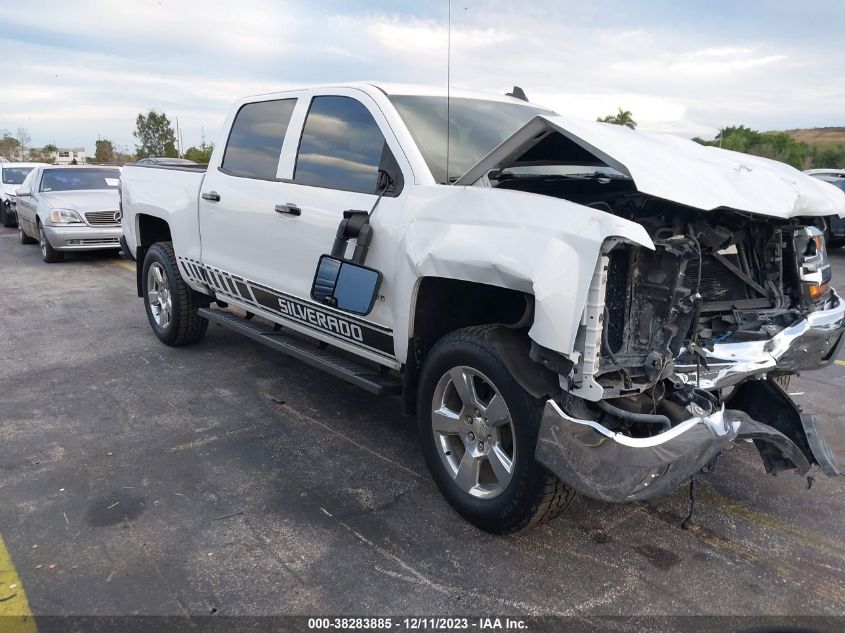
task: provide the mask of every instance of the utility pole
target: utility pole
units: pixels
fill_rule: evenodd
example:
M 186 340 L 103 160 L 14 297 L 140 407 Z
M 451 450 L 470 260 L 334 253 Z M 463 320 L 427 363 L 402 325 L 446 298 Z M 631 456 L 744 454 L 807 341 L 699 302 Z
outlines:
M 179 119 L 180 118 L 176 117 L 176 131 L 178 151 L 179 157 L 181 158 L 183 154 L 182 151 L 182 137 L 179 123 Z

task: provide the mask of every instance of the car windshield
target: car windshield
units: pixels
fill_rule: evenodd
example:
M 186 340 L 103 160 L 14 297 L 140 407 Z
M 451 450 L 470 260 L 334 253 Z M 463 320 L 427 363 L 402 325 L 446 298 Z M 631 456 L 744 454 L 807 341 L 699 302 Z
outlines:
M 45 192 L 83 190 L 105 190 L 117 188 L 121 172 L 117 169 L 83 168 L 70 168 L 68 169 L 49 169 L 44 171 L 42 179 L 40 191 Z
M 10 184 L 17 185 L 22 184 L 27 175 L 32 171 L 33 167 L 6 167 L 2 169 L 2 180 L 3 184 Z
M 394 95 L 389 97 L 412 135 L 436 181 L 441 183 L 452 182 L 464 174 L 490 152 L 538 114 L 555 114 L 550 110 L 531 105 L 479 99 L 451 98 L 447 106 L 447 97 L 437 96 Z M 448 180 L 447 175 L 447 110 L 449 119 L 448 150 Z

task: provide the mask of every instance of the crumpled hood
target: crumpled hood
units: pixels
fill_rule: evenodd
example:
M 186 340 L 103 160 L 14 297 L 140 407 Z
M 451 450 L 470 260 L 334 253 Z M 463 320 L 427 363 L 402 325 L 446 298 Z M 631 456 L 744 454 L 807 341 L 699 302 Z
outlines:
M 47 192 L 39 194 L 54 208 L 70 209 L 82 212 L 99 211 L 117 211 L 119 207 L 119 200 L 116 188 L 111 190 L 91 190 Z
M 787 219 L 799 216 L 845 215 L 845 193 L 832 185 L 811 177 L 781 162 L 703 145 L 673 135 L 635 131 L 623 126 L 542 115 L 535 118 L 495 149 L 457 181 L 456 185 L 474 184 L 491 169 L 502 168 L 518 163 L 521 156 L 549 134 L 558 132 L 609 166 L 631 177 L 639 192 L 705 211 L 724 208 Z

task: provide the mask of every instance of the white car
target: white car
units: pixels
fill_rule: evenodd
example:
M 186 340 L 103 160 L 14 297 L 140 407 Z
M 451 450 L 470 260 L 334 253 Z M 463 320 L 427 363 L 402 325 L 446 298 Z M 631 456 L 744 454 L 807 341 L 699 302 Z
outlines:
M 16 226 L 15 203 L 15 191 L 23 182 L 26 177 L 35 167 L 44 165 L 44 163 L 0 162 L 0 224 L 5 227 L 12 227 Z
M 54 263 L 63 260 L 65 251 L 113 249 L 120 248 L 119 239 L 122 234 L 118 192 L 120 169 L 112 167 L 82 166 L 44 166 L 33 169 L 16 192 L 18 227 L 21 244 L 38 242 L 45 262 Z
M 553 516 L 568 505 L 575 491 L 600 500 L 622 502 L 665 495 L 706 469 L 739 437 L 755 440 L 767 471 L 838 474 L 837 463 L 810 415 L 803 413 L 773 379 L 830 364 L 843 340 L 845 305 L 833 289 L 822 234 L 812 223 L 813 217 L 845 213 L 845 194 L 782 163 L 707 147 L 673 136 L 637 132 L 620 126 L 571 120 L 517 98 L 428 87 L 354 84 L 263 95 L 242 100 L 233 107 L 207 167 L 125 167 L 121 182 L 125 251 L 138 259 L 138 289 L 155 335 L 169 346 L 198 341 L 211 320 L 376 393 L 401 394 L 407 413 L 416 413 L 419 438 L 430 472 L 445 497 L 466 518 L 489 532 L 511 532 Z

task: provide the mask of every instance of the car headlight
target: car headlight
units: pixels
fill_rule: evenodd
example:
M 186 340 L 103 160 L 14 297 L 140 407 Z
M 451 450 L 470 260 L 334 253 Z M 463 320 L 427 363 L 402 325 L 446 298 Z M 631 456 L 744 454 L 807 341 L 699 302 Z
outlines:
M 828 260 L 823 232 L 813 226 L 806 226 L 794 232 L 792 237 L 793 247 L 796 257 L 797 272 L 805 297 L 814 303 L 826 298 L 830 290 L 831 270 Z
M 54 209 L 49 212 L 48 217 L 51 223 L 56 224 L 60 224 L 83 223 L 81 216 L 75 211 L 68 209 Z

